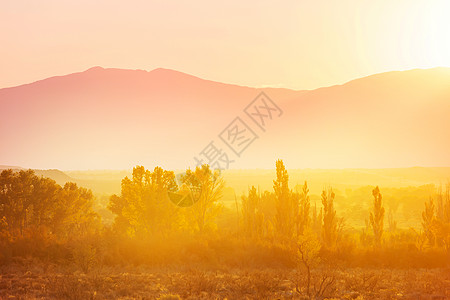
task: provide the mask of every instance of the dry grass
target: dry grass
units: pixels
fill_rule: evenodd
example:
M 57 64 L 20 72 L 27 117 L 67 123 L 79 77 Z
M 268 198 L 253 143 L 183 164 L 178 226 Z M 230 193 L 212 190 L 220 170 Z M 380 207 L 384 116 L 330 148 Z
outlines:
M 176 269 L 162 269 L 142 267 L 123 267 L 94 269 L 85 275 L 77 266 L 68 266 L 46 265 L 29 259 L 0 267 L 0 299 L 7 299 L 142 299 L 308 299 L 302 288 L 296 290 L 296 283 L 300 277 L 300 286 L 304 276 L 291 269 L 224 269 L 216 271 L 180 268 Z M 350 269 L 335 271 L 317 269 L 313 275 L 314 291 L 318 291 L 324 276 L 333 279 L 333 283 L 321 294 L 317 295 L 316 299 L 334 298 L 339 299 L 450 299 L 450 269 L 396 269 Z

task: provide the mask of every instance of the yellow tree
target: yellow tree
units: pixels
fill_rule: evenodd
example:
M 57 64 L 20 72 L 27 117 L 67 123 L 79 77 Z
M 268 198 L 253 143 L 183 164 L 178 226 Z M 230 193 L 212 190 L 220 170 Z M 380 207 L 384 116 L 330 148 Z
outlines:
M 244 233 L 248 236 L 255 238 L 259 238 L 263 236 L 264 220 L 264 216 L 261 207 L 261 195 L 258 194 L 256 189 L 253 185 L 249 192 L 248 191 L 248 196 L 242 195 L 242 207 L 243 227 Z
M 191 223 L 196 231 L 202 233 L 208 229 L 212 229 L 216 226 L 214 222 L 216 217 L 220 211 L 221 207 L 218 203 L 223 194 L 224 182 L 219 170 L 212 171 L 209 165 L 196 166 L 195 171 L 187 170 L 185 175 L 182 176 L 181 180 L 184 186 L 190 190 L 194 204 L 188 208 L 188 217 L 191 216 Z
M 53 214 L 53 218 L 54 232 L 58 232 L 61 237 L 70 238 L 76 235 L 85 235 L 94 232 L 101 225 L 99 216 L 92 208 L 94 202 L 94 198 L 92 191 L 78 186 L 74 183 L 68 181 L 60 191 L 57 202 L 52 212 Z
M 447 184 L 445 192 L 442 191 L 442 186 L 439 190 L 436 196 L 437 200 L 437 207 L 435 207 L 436 214 L 434 213 L 432 199 L 430 199 L 430 203 L 425 203 L 425 210 L 422 214 L 424 230 L 425 232 L 438 246 L 443 247 L 450 252 L 450 184 Z
M 279 238 L 283 239 L 287 239 L 292 238 L 295 229 L 296 217 L 296 209 L 298 209 L 298 202 L 294 201 L 299 199 L 294 196 L 289 189 L 288 183 L 289 177 L 286 169 L 282 160 L 276 160 L 276 170 L 277 178 L 273 181 L 274 185 L 273 185 L 275 193 L 276 206 L 275 223 L 275 229 Z
M 322 233 L 322 237 L 324 244 L 325 248 L 331 248 L 335 245 L 337 238 L 337 225 L 336 212 L 334 208 L 334 202 L 335 194 L 331 188 L 322 191 L 321 195 L 323 207 L 323 214 Z
M 11 170 L 5 170 L 0 175 L 0 216 L 2 216 L 2 224 L 6 226 L 11 236 L 24 235 L 25 232 L 35 235 L 45 231 L 50 232 L 60 238 L 70 238 L 88 233 L 98 228 L 100 224 L 99 216 L 92 209 L 94 198 L 91 191 L 77 186 L 75 183 L 66 183 L 63 188 L 50 179 L 36 176 L 33 170 L 14 172 Z
M 6 220 L 11 235 L 23 235 L 24 231 L 28 226 L 28 221 L 31 212 L 33 196 L 33 178 L 36 177 L 33 170 L 14 172 L 11 169 L 2 171 L 0 178 L 0 212 Z
M 393 208 L 389 208 L 388 218 L 389 232 L 392 233 L 396 232 L 397 228 L 397 222 L 394 218 Z
M 298 220 L 298 234 L 302 235 L 305 231 L 305 230 L 309 228 L 310 224 L 310 203 L 309 190 L 306 180 L 302 188 L 300 196 Z
M 317 206 L 315 202 L 314 208 L 312 212 L 311 228 L 313 232 L 315 232 L 317 236 L 320 236 L 322 229 L 322 218 L 323 220 L 322 213 L 323 215 L 322 208 L 321 207 L 319 213 L 317 213 Z
M 170 200 L 167 193 L 177 191 L 174 172 L 170 171 L 166 171 L 159 167 L 155 167 L 152 173 L 141 166 L 133 167 L 132 179 L 125 177 L 122 181 L 120 196 L 114 195 L 110 197 L 109 209 L 116 215 L 115 224 L 115 228 L 119 231 L 125 232 L 132 236 L 146 236 L 158 233 L 165 234 L 177 226 L 177 208 Z
M 37 228 L 42 229 L 46 229 L 50 228 L 52 222 L 51 220 L 54 208 L 55 208 L 58 202 L 58 196 L 60 193 L 61 187 L 53 180 L 48 178 L 35 176 L 33 183 L 33 209 L 32 222 Z
M 376 187 L 372 192 L 374 199 L 373 206 L 373 210 L 370 214 L 370 223 L 371 223 L 374 234 L 374 239 L 376 247 L 381 245 L 381 240 L 383 232 L 383 226 L 385 211 L 384 207 L 382 205 L 382 196 L 381 194 L 378 186 L 376 186 Z
M 426 237 L 430 246 L 434 246 L 435 240 L 433 229 L 433 224 L 435 220 L 435 209 L 434 202 L 432 197 L 430 197 L 428 202 L 425 202 L 425 208 L 423 212 L 422 213 L 422 224 L 424 231 Z

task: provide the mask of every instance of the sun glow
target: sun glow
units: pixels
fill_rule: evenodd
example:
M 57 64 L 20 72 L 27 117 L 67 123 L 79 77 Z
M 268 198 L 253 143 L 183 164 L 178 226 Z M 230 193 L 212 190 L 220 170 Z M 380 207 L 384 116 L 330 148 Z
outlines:
M 450 67 L 450 1 L 444 0 L 429 1 L 415 0 L 346 1 L 345 5 L 338 1 L 287 1 L 257 5 L 252 2 L 234 0 L 224 3 L 205 1 L 140 1 L 130 8 L 125 2 L 112 5 L 106 0 L 92 2 L 83 1 L 74 3 L 46 1 L 34 5 L 31 9 L 18 2 L 7 1 L 0 4 L 0 20 L 9 27 L 2 35 L 2 42 L 9 47 L 0 47 L 0 64 L 5 71 L 0 76 L 0 87 L 14 86 L 59 74 L 67 74 L 96 66 L 150 70 L 160 67 L 178 70 L 216 81 L 252 86 L 267 86 L 297 89 L 310 89 L 343 83 L 349 80 L 381 72 L 419 68 Z M 105 5 L 110 9 L 104 14 Z
M 424 7 L 420 6 L 423 11 L 417 13 L 422 13 L 422 17 L 420 19 L 422 24 L 412 33 L 413 41 L 417 41 L 415 52 L 416 58 L 420 61 L 421 57 L 424 59 L 424 63 L 429 63 L 423 67 L 438 66 L 450 67 L 450 20 L 449 16 L 450 10 L 450 1 L 442 0 L 435 4 Z

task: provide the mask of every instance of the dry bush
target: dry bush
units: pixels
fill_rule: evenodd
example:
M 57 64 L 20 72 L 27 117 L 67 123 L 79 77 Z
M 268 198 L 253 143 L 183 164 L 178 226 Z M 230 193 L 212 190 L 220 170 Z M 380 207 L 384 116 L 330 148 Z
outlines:
M 62 276 L 60 277 L 58 276 L 51 279 L 52 285 L 48 288 L 52 291 L 51 295 L 58 299 L 87 299 L 92 297 L 93 295 L 87 287 L 87 282 L 77 278 L 73 276 Z
M 219 286 L 219 283 L 213 275 L 203 271 L 192 270 L 178 276 L 177 277 L 175 282 L 172 282 L 174 290 L 184 298 L 188 297 L 197 296 L 203 293 L 210 295 L 216 292 Z
M 344 287 L 345 291 L 355 292 L 366 295 L 373 293 L 375 291 L 380 280 L 379 275 L 374 272 L 361 272 L 356 271 L 346 274 L 344 282 Z
M 322 266 L 314 270 L 311 270 L 311 274 L 309 280 L 306 272 L 295 272 L 291 274 L 291 281 L 295 287 L 295 292 L 300 298 L 313 299 L 334 298 L 337 294 L 337 285 L 339 276 L 337 272 L 327 267 Z M 307 288 L 309 283 L 309 289 Z
M 78 271 L 72 272 L 69 267 L 53 269 L 51 274 L 45 273 L 43 265 L 39 267 L 36 261 L 29 260 L 12 265 L 0 266 L 0 299 L 14 297 L 24 299 L 94 299 L 245 299 L 403 299 L 450 299 L 450 269 L 435 270 L 417 269 L 401 270 L 379 269 L 345 269 L 340 271 L 330 270 L 320 266 L 312 271 L 312 284 L 310 297 L 303 291 L 298 294 L 294 293 L 295 285 L 286 279 L 295 277 L 295 272 L 284 269 L 234 269 L 218 271 L 172 269 L 160 269 L 139 267 L 115 268 L 105 268 L 98 272 L 92 272 L 86 275 Z
M 158 298 L 156 299 L 161 300 L 181 300 L 181 297 L 179 295 L 169 294 L 164 294 L 162 295 Z
M 221 265 L 238 268 L 291 268 L 295 266 L 295 255 L 290 248 L 270 242 L 259 240 L 244 239 L 228 237 L 220 237 L 220 238 L 208 240 L 208 246 L 213 252 L 218 259 Z
M 282 278 L 278 276 L 272 276 L 274 275 L 268 272 L 260 271 L 252 274 L 250 278 L 251 278 L 251 283 L 255 290 L 258 296 L 267 297 L 278 290 Z
M 81 243 L 74 248 L 72 254 L 75 265 L 81 269 L 84 273 L 88 273 L 93 267 L 97 265 L 97 253 L 96 249 L 92 246 L 88 244 Z

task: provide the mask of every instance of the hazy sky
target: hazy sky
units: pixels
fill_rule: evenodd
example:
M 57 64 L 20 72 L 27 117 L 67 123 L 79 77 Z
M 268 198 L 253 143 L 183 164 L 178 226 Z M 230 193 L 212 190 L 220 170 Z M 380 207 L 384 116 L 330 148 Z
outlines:
M 356 78 L 379 72 L 450 65 L 450 0 L 431 1 L 398 0 L 366 1 L 356 0 L 322 1 L 302 1 L 296 0 L 274 1 L 261 0 L 252 2 L 239 0 L 217 1 L 206 0 L 172 1 L 168 0 L 148 1 L 86 1 L 43 0 L 39 1 L 1 0 L 0 8 L 0 87 L 14 86 L 53 76 L 81 71 L 96 66 L 151 70 L 158 67 L 175 69 L 207 79 L 250 86 L 270 86 L 307 89 L 341 83 Z

